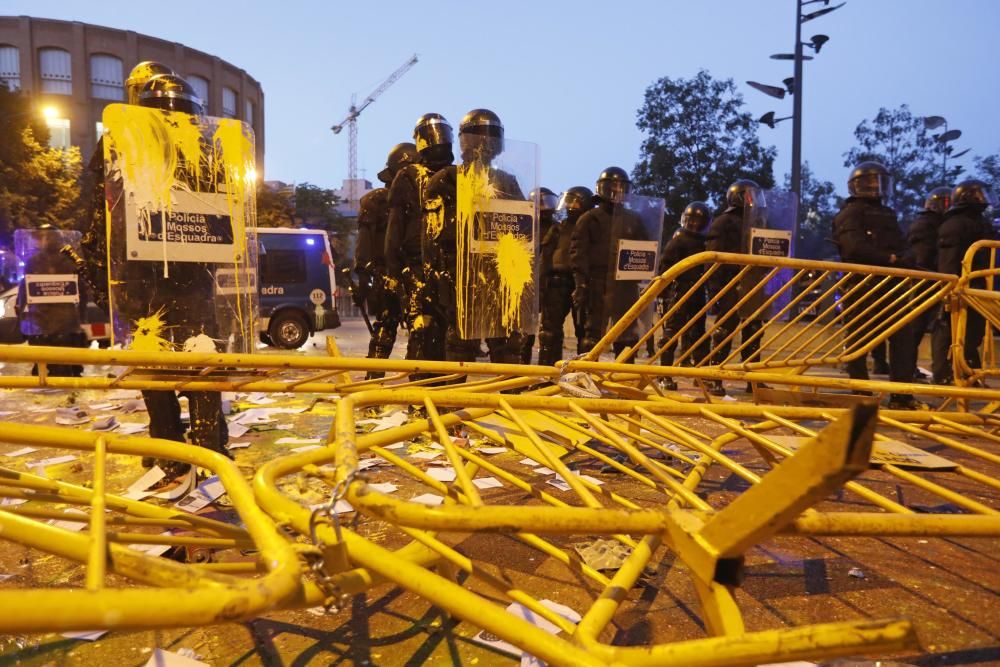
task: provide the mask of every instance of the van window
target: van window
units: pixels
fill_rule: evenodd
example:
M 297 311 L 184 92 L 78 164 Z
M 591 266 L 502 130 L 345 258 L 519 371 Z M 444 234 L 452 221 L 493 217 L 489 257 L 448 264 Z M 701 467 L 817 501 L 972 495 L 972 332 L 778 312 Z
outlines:
M 305 255 L 302 251 L 294 250 L 270 249 L 260 256 L 260 268 L 261 282 L 265 284 L 272 284 L 279 283 L 286 284 L 305 283 L 307 278 Z

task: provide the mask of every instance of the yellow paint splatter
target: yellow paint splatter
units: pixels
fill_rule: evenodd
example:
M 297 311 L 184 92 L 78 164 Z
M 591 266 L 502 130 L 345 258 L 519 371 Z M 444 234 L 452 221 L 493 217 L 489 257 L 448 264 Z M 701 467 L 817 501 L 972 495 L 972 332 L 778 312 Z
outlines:
M 519 325 L 522 296 L 526 288 L 533 281 L 533 249 L 527 240 L 520 239 L 508 232 L 498 236 L 495 260 L 500 283 L 500 305 L 501 323 L 506 330 L 511 331 Z
M 472 246 L 474 238 L 484 238 L 486 230 L 481 228 L 477 234 L 476 225 L 483 226 L 482 216 L 477 216 L 477 212 L 484 210 L 488 201 L 495 196 L 495 189 L 492 184 L 489 166 L 474 162 L 469 165 L 459 165 L 456 182 L 456 272 L 455 279 L 456 289 L 455 300 L 459 333 L 464 338 L 470 338 L 466 325 L 475 314 L 470 312 L 472 295 L 490 287 L 477 278 L 478 272 L 473 265 Z
M 429 239 L 436 239 L 439 237 L 444 225 L 444 203 L 442 197 L 439 196 L 428 199 L 424 204 L 426 234 Z
M 162 336 L 166 328 L 166 323 L 163 317 L 164 311 L 161 307 L 155 314 L 139 318 L 134 323 L 135 327 L 131 343 L 130 349 L 145 352 L 154 352 L 169 351 L 173 349 L 173 344 Z

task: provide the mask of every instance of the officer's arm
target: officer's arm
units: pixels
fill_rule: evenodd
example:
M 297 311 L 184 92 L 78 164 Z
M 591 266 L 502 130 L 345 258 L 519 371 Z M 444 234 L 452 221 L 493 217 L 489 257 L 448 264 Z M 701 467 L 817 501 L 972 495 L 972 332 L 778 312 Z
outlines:
M 359 274 L 367 272 L 369 264 L 373 260 L 374 250 L 373 246 L 374 240 L 374 230 L 375 222 L 372 215 L 372 206 L 363 197 L 357 218 L 358 226 L 358 234 L 355 255 L 355 271 Z
M 590 267 L 589 244 L 589 217 L 585 214 L 576 222 L 571 236 L 570 255 L 571 268 L 577 284 L 586 283 Z
M 402 171 L 394 179 L 389 191 L 388 200 L 389 214 L 383 249 L 386 271 L 389 276 L 397 279 L 401 277 L 404 266 L 403 250 L 404 228 L 408 202 L 407 181 Z
M 892 266 L 898 258 L 894 252 L 877 247 L 863 230 L 860 220 L 849 219 L 842 223 L 838 239 L 843 260 L 853 263 L 865 264 L 879 266 Z

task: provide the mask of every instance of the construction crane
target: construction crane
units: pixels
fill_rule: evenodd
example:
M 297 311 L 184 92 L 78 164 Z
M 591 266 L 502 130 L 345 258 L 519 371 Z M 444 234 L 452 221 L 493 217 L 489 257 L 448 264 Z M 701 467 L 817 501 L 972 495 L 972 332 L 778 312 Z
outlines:
M 357 200 L 356 192 L 357 170 L 357 119 L 361 112 L 371 104 L 414 65 L 418 62 L 418 58 L 416 53 L 381 83 L 357 106 L 356 101 L 356 95 L 352 95 L 351 104 L 348 115 L 338 124 L 330 127 L 335 134 L 339 134 L 346 126 L 348 130 L 349 141 L 348 156 L 348 204 L 353 205 Z

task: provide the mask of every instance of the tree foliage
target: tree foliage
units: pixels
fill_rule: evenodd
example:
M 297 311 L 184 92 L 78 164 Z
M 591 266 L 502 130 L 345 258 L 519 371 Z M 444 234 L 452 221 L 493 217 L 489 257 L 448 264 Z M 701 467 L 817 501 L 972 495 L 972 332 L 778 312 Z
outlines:
M 896 109 L 880 108 L 874 119 L 861 121 L 853 133 L 858 144 L 845 154 L 844 166 L 851 168 L 861 161 L 874 160 L 883 164 L 893 177 L 894 189 L 888 203 L 905 221 L 921 210 L 924 199 L 930 190 L 942 184 L 942 147 L 925 128 L 922 117 L 913 114 L 905 103 Z M 943 184 L 953 184 L 964 169 L 954 162 L 948 167 Z
M 293 187 L 272 187 L 265 185 L 258 188 L 256 201 L 257 223 L 259 227 L 280 227 L 317 229 L 326 231 L 330 239 L 335 261 L 346 255 L 353 226 L 352 222 L 336 211 L 340 199 L 333 190 L 324 188 L 308 183 L 302 183 Z
M 774 186 L 773 165 L 776 152 L 774 148 L 761 146 L 757 132 L 758 124 L 744 108 L 743 100 L 732 79 L 716 80 L 704 69 L 690 79 L 662 77 L 646 89 L 644 105 L 637 111 L 637 127 L 647 135 L 642 143 L 640 158 L 632 173 L 636 191 L 665 198 L 667 219 L 676 219 L 691 200 L 719 203 L 727 187 L 738 178 L 749 178 L 768 188 Z
M 47 146 L 50 133 L 34 112 L 26 95 L 9 91 L 0 85 L 0 245 L 11 245 L 14 229 L 31 228 L 46 224 L 61 228 L 72 228 L 76 220 L 75 208 L 78 196 L 78 181 L 81 170 L 81 160 L 78 148 L 68 150 L 54 149 Z
M 990 185 L 994 194 L 1000 197 L 1000 153 L 986 156 L 977 156 L 974 161 L 976 177 Z
M 808 259 L 820 259 L 833 255 L 835 250 L 828 240 L 831 236 L 832 221 L 840 207 L 842 200 L 836 193 L 836 187 L 832 182 L 818 180 L 813 173 L 808 162 L 802 164 L 801 177 L 801 194 L 799 210 L 799 233 L 796 245 L 796 257 Z M 785 180 L 785 188 L 791 190 L 791 177 L 786 173 Z

